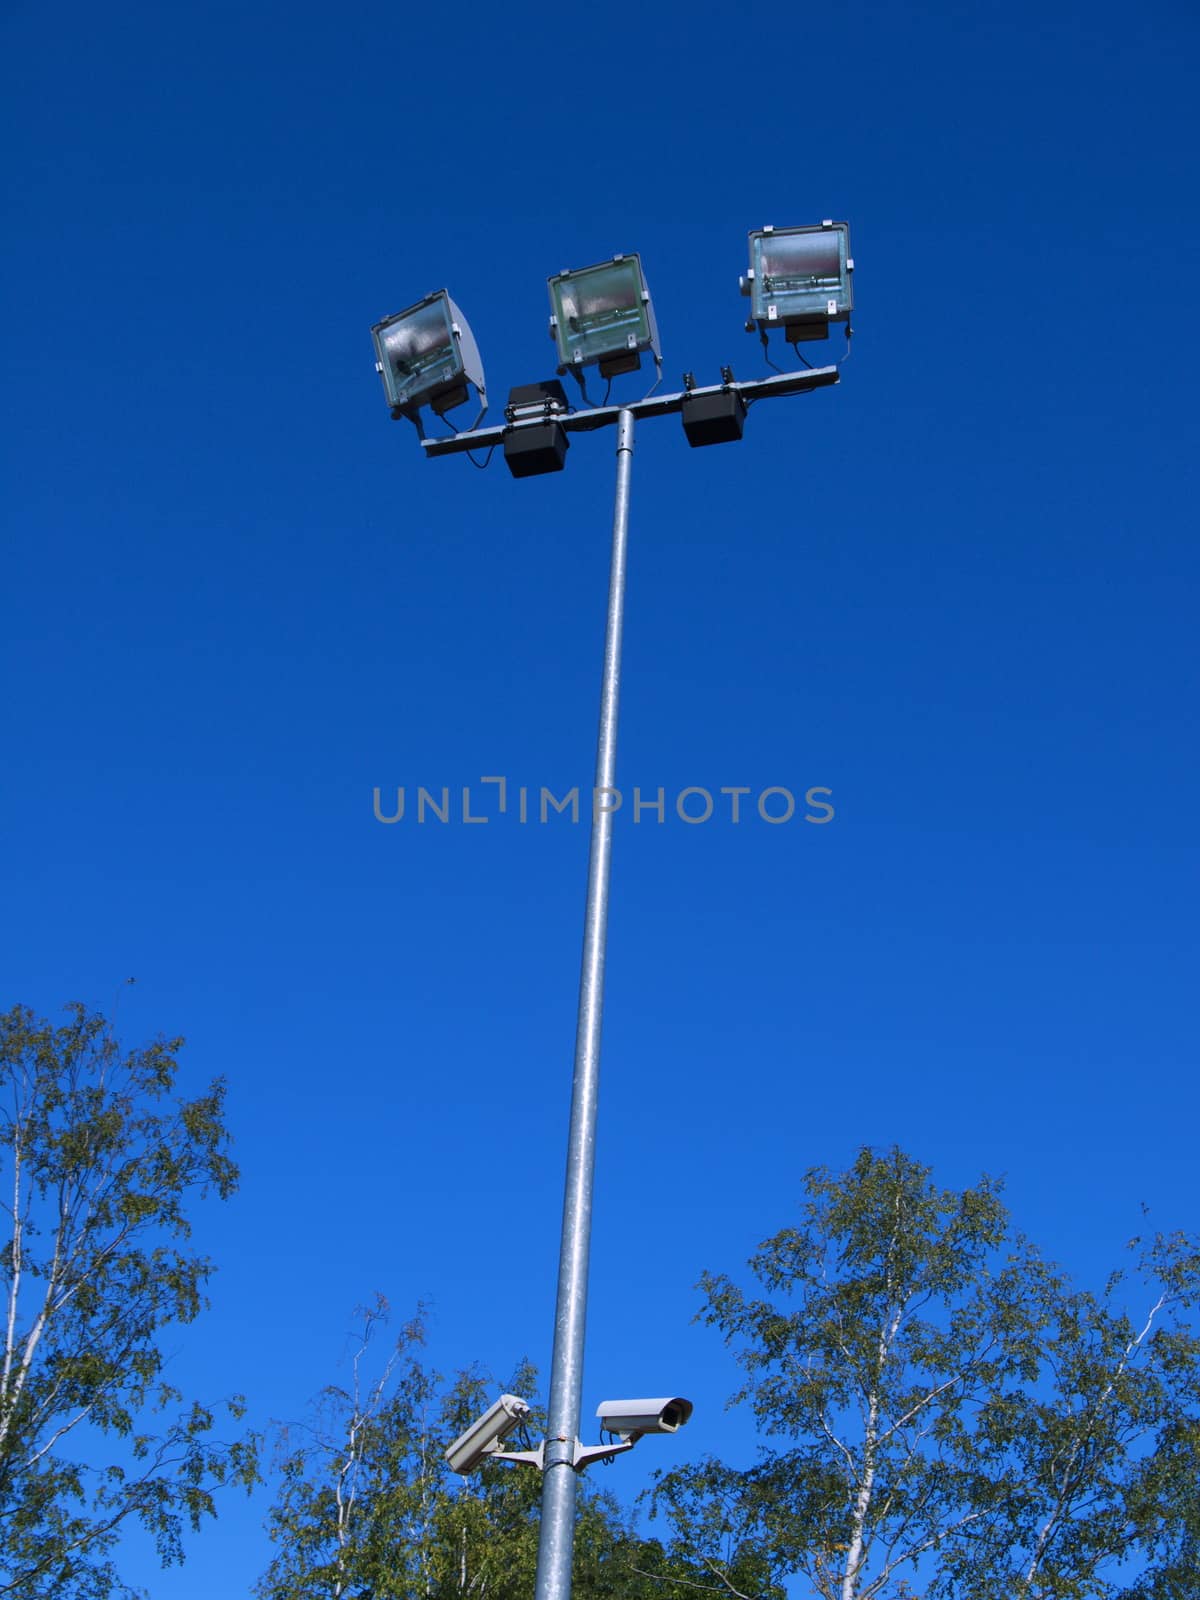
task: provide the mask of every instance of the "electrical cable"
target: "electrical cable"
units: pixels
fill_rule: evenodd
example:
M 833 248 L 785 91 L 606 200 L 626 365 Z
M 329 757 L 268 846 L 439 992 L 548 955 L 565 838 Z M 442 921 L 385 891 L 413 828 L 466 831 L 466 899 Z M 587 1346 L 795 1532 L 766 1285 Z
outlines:
M 743 400 L 747 410 L 764 399 L 769 398 L 769 396 L 743 396 Z M 790 397 L 795 398 L 806 397 L 817 391 L 814 390 L 800 390 L 793 393 Z
M 592 399 L 587 390 L 585 381 L 582 370 L 572 367 L 572 375 L 579 386 L 582 395 L 588 409 L 596 409 L 595 403 Z
M 760 328 L 760 341 L 762 345 L 765 363 L 777 373 L 782 373 L 783 369 L 776 365 L 771 359 L 768 352 L 769 348 L 767 334 L 765 328 Z

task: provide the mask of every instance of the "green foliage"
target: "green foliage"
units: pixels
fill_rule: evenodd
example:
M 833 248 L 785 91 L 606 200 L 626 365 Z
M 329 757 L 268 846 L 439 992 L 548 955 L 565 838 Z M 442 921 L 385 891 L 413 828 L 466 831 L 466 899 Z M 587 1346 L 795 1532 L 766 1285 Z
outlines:
M 199 1315 L 212 1264 L 188 1249 L 191 1198 L 211 1191 L 224 1199 L 236 1188 L 237 1170 L 228 1155 L 221 1083 L 191 1102 L 173 1096 L 180 1040 L 158 1041 L 123 1055 L 105 1020 L 76 1004 L 58 1029 L 19 1007 L 0 1017 L 0 1083 L 3 1087 L 0 1194 L 8 1231 L 0 1253 L 4 1345 L 0 1381 L 0 1593 L 28 1600 L 100 1600 L 132 1593 L 115 1568 L 111 1554 L 126 1518 L 141 1523 L 153 1535 L 164 1564 L 182 1559 L 181 1534 L 213 1514 L 212 1488 L 257 1480 L 255 1439 L 219 1440 L 212 1411 L 184 1399 L 164 1378 L 161 1330 Z M 224 1408 L 236 1420 L 243 1412 L 237 1397 Z
M 749 1263 L 764 1295 L 752 1297 L 725 1276 L 705 1275 L 703 1319 L 722 1331 L 746 1374 L 735 1400 L 751 1405 L 766 1444 L 756 1465 L 739 1470 L 713 1459 L 660 1476 L 651 1504 L 673 1530 L 671 1548 L 751 1594 L 743 1569 L 757 1558 L 765 1585 L 801 1575 L 827 1600 L 1184 1600 L 1200 1595 L 1200 1346 L 1195 1324 L 1200 1267 L 1195 1243 L 1178 1236 L 1131 1243 L 1134 1271 L 1113 1274 L 1101 1297 L 1079 1289 L 1012 1231 L 994 1181 L 960 1193 L 937 1190 L 927 1170 L 898 1150 L 882 1155 L 865 1149 L 846 1174 L 808 1173 L 801 1225 L 768 1239 Z
M 495 1399 L 498 1389 L 533 1397 L 537 1373 L 525 1363 L 500 1387 L 478 1373 L 461 1373 L 449 1383 L 420 1363 L 423 1329 L 420 1317 L 406 1326 L 385 1356 L 373 1361 L 387 1317 L 381 1299 L 362 1315 L 362 1330 L 346 1384 L 324 1390 L 311 1422 L 281 1430 L 281 1490 L 266 1524 L 277 1553 L 254 1591 L 259 1600 L 460 1600 L 530 1600 L 536 1567 L 541 1476 L 528 1468 L 494 1463 L 463 1479 L 451 1472 L 444 1458 L 445 1447 Z M 668 1568 L 659 1545 L 636 1538 L 615 1502 L 583 1476 L 579 1485 L 574 1588 L 578 1600 L 694 1600 L 694 1592 L 660 1580 Z M 528 1430 L 539 1438 L 545 1419 L 536 1409 Z

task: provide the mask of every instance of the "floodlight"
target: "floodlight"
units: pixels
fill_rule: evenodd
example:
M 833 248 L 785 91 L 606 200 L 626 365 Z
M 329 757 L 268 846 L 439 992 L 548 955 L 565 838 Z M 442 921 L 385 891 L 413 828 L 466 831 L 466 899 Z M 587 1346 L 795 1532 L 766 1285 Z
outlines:
M 468 400 L 468 384 L 477 389 L 482 407 L 486 409 L 485 378 L 478 348 L 465 319 L 445 290 L 439 290 L 414 305 L 379 322 L 371 329 L 377 356 L 376 367 L 382 378 L 386 398 L 394 419 L 405 416 L 417 422 L 420 406 L 428 404 L 439 416 Z
M 815 226 L 782 229 L 767 227 L 749 233 L 750 264 L 747 276 L 740 281 L 743 294 L 751 296 L 752 308 L 748 329 L 756 326 L 763 332 L 781 325 L 789 342 L 826 338 L 830 322 L 848 322 L 853 303 L 848 223 L 825 221 Z
M 565 271 L 548 279 L 551 304 L 550 332 L 556 343 L 560 374 L 597 362 L 605 378 L 640 367 L 640 352 L 649 350 L 657 364 L 660 354 L 656 324 L 639 254 L 615 255 L 611 260 L 587 268 Z

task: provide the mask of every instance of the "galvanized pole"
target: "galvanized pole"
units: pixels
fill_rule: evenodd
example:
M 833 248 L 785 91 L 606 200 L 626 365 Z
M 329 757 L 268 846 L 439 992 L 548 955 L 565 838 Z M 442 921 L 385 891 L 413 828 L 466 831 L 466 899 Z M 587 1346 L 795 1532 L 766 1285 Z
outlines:
M 617 422 L 617 464 L 607 624 L 596 761 L 586 905 L 547 1430 L 535 1600 L 568 1600 L 571 1594 L 576 1482 L 574 1455 L 580 1424 L 608 908 L 622 632 L 634 425 L 633 411 L 621 409 Z

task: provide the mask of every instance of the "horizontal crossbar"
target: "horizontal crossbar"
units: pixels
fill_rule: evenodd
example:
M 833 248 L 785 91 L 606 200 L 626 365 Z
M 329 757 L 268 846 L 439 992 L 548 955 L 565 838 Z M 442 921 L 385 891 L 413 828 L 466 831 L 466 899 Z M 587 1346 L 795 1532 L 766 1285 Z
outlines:
M 748 403 L 762 399 L 779 398 L 837 384 L 840 373 L 835 365 L 748 381 L 733 381 L 660 396 L 653 396 L 625 405 L 612 405 L 555 415 L 551 420 L 558 422 L 567 432 L 587 432 L 615 424 L 623 411 L 631 412 L 636 420 L 679 413 L 687 399 L 728 392 L 738 393 Z M 485 449 L 502 444 L 505 437 L 522 428 L 540 426 L 548 419 L 542 415 L 443 437 L 426 437 L 420 440 L 428 458 L 475 449 Z

